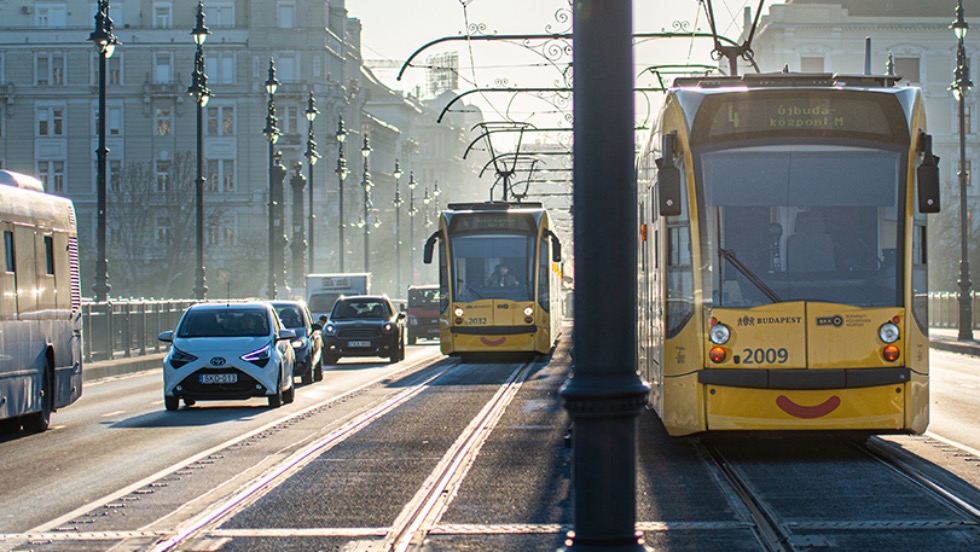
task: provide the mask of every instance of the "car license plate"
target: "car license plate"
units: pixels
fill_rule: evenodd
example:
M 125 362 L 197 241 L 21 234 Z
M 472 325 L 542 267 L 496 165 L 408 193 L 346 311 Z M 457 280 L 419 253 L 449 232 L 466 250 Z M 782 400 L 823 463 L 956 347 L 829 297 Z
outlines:
M 205 384 L 228 384 L 237 382 L 237 374 L 233 373 L 229 373 L 225 374 L 200 374 L 200 383 Z
M 348 347 L 355 348 L 359 348 L 368 347 L 372 346 L 370 341 L 348 341 Z

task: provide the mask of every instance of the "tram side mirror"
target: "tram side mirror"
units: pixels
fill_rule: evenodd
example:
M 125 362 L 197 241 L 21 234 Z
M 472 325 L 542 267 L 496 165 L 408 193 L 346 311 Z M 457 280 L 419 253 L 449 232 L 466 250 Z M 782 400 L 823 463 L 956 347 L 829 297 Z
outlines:
M 932 140 L 930 135 L 924 135 L 919 139 L 922 141 L 923 159 L 916 171 L 918 194 L 918 208 L 921 213 L 940 213 L 940 189 L 938 159 L 940 158 L 932 153 Z
M 427 240 L 424 247 L 424 255 L 423 260 L 425 264 L 431 264 L 433 256 L 434 247 L 438 239 L 439 233 L 438 231 L 432 234 Z
M 661 166 L 658 170 L 658 182 L 657 186 L 659 201 L 659 211 L 661 216 L 676 216 L 681 214 L 681 177 L 679 169 L 671 164 L 668 166 Z
M 561 244 L 558 238 L 554 233 L 549 230 L 548 233 L 550 236 L 552 244 L 552 262 L 559 263 L 562 259 Z

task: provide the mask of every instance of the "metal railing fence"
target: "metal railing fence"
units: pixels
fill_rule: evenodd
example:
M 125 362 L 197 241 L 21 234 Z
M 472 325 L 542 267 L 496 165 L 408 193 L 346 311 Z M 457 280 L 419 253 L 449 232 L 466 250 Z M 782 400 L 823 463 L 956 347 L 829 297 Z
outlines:
M 185 308 L 197 302 L 193 300 L 135 300 L 115 300 L 103 302 L 87 302 L 82 304 L 82 322 L 83 358 L 85 362 L 109 360 L 165 352 L 168 347 L 157 339 L 160 332 L 174 329 Z

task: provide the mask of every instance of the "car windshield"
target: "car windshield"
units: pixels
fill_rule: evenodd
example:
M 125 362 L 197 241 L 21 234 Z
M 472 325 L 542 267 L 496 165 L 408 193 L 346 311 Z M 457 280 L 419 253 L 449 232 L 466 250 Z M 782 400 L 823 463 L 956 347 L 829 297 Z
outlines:
M 387 319 L 391 316 L 388 307 L 384 301 L 373 299 L 354 299 L 339 301 L 335 304 L 330 316 L 330 320 L 365 319 Z
M 270 332 L 268 316 L 263 311 L 254 309 L 226 310 L 192 310 L 185 315 L 177 332 L 177 337 L 184 338 L 209 337 L 257 337 L 268 336 Z
M 436 307 L 439 303 L 439 289 L 410 289 L 409 292 L 408 304 L 409 308 L 416 307 Z
M 304 318 L 299 308 L 295 306 L 287 305 L 274 305 L 282 323 L 286 327 L 292 329 L 305 327 Z

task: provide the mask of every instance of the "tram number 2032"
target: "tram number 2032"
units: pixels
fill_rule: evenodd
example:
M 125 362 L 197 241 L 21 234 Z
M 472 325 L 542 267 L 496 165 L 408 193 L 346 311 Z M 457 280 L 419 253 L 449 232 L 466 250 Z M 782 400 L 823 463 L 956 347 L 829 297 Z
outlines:
M 788 360 L 788 350 L 785 348 L 746 348 L 742 350 L 741 363 L 746 365 L 761 364 L 785 364 Z
M 464 325 L 486 325 L 488 321 L 487 318 L 467 318 L 464 323 Z

